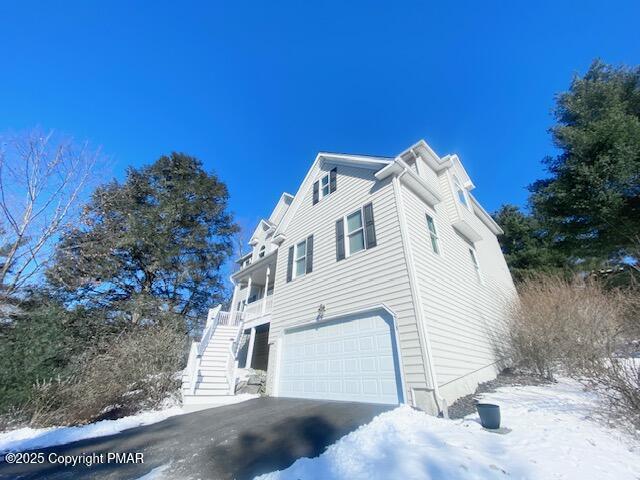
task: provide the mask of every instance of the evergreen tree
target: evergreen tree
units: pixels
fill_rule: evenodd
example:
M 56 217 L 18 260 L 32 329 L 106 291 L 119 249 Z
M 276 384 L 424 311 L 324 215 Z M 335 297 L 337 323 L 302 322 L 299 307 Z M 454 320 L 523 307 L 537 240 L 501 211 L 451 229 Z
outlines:
M 68 304 L 81 304 L 89 308 L 103 308 L 111 312 L 112 319 L 137 324 L 161 323 L 168 320 L 201 318 L 209 307 L 224 300 L 226 291 L 219 271 L 232 252 L 232 237 L 237 228 L 227 208 L 228 192 L 225 184 L 214 175 L 204 171 L 200 161 L 180 152 L 158 159 L 153 165 L 139 169 L 130 168 L 123 183 L 114 181 L 97 189 L 85 209 L 81 224 L 63 234 L 56 251 L 55 264 L 47 272 L 48 281 L 65 292 Z
M 558 273 L 569 268 L 569 259 L 554 248 L 548 236 L 533 216 L 524 214 L 516 205 L 503 205 L 493 216 L 496 222 L 500 225 L 504 232 L 498 239 L 510 270 L 515 280 L 520 281 L 532 274 L 545 273 Z
M 530 200 L 535 218 L 553 234 L 556 245 L 565 252 L 586 262 L 592 260 L 615 263 L 626 262 L 637 263 L 640 258 L 640 68 L 614 68 L 596 60 L 583 78 L 575 78 L 568 92 L 559 95 L 555 114 L 558 123 L 551 130 L 555 144 L 561 150 L 560 155 L 544 159 L 551 178 L 535 182 L 530 188 L 532 194 Z

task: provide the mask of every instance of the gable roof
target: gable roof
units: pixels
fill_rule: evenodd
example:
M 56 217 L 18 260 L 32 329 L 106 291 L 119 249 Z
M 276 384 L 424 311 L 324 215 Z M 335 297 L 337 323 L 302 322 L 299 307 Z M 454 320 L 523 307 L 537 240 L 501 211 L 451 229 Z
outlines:
M 436 173 L 448 169 L 453 169 L 465 188 L 472 191 L 475 187 L 458 156 L 454 154 L 439 157 L 431 147 L 424 140 L 420 140 L 395 157 L 391 157 L 323 152 L 318 153 L 295 195 L 285 194 L 289 200 L 290 204 L 278 222 L 273 232 L 273 242 L 280 243 L 284 238 L 284 233 L 291 219 L 302 202 L 305 194 L 311 186 L 319 171 L 325 163 L 358 167 L 372 170 L 376 172 L 376 177 L 380 180 L 387 176 L 403 170 L 408 174 L 403 177 L 408 183 L 424 200 L 433 205 L 442 200 L 439 193 L 435 191 L 421 178 L 408 167 L 406 160 L 419 155 Z M 502 233 L 500 228 L 474 197 L 472 197 L 474 208 L 480 219 L 496 234 Z
M 376 171 L 392 163 L 395 159 L 387 157 L 345 154 L 339 153 L 319 152 L 295 195 L 292 203 L 279 223 L 274 233 L 274 241 L 278 241 L 278 237 L 282 238 L 281 236 L 288 225 L 290 220 L 303 200 L 304 195 L 311 186 L 317 174 L 326 161 L 332 164 L 351 166 L 370 169 Z
M 264 231 L 269 232 L 269 230 L 273 231 L 275 229 L 276 225 L 269 221 L 265 219 L 261 219 L 259 223 L 251 237 L 249 241 L 249 245 L 255 245 L 259 242 L 257 238 L 259 234 L 261 229 Z
M 418 142 L 401 153 L 399 157 L 405 158 L 409 154 L 420 156 L 434 171 L 439 172 L 447 168 L 454 168 L 458 177 L 465 188 L 472 191 L 475 187 L 459 158 L 457 154 L 449 154 L 440 158 L 428 144 L 423 139 Z

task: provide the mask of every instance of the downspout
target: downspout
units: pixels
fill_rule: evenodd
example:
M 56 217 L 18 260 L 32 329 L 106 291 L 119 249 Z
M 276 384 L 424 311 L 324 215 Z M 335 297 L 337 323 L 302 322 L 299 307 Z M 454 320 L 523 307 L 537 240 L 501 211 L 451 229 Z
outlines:
M 412 254 L 408 232 L 400 181 L 401 177 L 407 173 L 406 167 L 402 167 L 402 172 L 392 177 L 392 184 L 397 207 L 402 242 L 405 254 L 405 259 L 409 275 L 410 287 L 414 302 L 419 337 L 423 346 L 423 362 L 428 373 L 427 383 L 431 384 L 438 410 L 446 418 L 448 418 L 448 412 L 446 400 L 440 394 L 436 377 L 431 347 L 426 328 L 426 323 L 422 307 L 422 303 L 418 289 L 418 282 Z M 415 396 L 413 400 L 415 404 Z

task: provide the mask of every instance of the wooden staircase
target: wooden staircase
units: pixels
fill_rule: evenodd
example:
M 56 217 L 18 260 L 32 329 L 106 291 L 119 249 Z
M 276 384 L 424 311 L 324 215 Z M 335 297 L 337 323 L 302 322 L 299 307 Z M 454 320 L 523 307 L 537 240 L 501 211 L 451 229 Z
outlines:
M 192 343 L 188 364 L 183 374 L 182 383 L 182 390 L 183 406 L 190 411 L 229 402 L 229 398 L 235 394 L 238 343 L 242 328 L 242 314 L 238 312 L 221 312 L 220 307 L 210 310 L 201 341 Z

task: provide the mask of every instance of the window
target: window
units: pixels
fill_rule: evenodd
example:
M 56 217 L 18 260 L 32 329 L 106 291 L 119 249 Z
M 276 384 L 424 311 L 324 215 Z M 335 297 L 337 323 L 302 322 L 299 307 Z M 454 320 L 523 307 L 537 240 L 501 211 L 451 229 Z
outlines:
M 440 253 L 438 236 L 434 220 L 431 216 L 427 214 L 426 217 L 431 243 L 434 253 L 438 254 Z
M 265 245 L 262 245 L 259 251 L 259 258 L 261 258 L 265 256 L 265 253 L 266 249 Z
M 328 174 L 321 178 L 321 197 L 325 197 L 325 196 L 329 195 L 330 191 L 329 176 Z
M 336 237 L 336 260 L 340 261 L 359 251 L 372 248 L 377 245 L 373 208 L 373 203 L 368 203 L 356 211 L 337 220 L 335 225 Z
M 298 277 L 305 274 L 306 270 L 306 239 L 296 245 L 295 248 L 294 260 L 295 266 L 295 273 L 294 278 Z
M 294 245 L 290 245 L 288 249 L 286 281 L 289 282 L 296 278 L 312 272 L 313 270 L 313 235 L 309 235 L 306 239 Z
M 337 167 L 332 169 L 325 175 L 324 175 L 318 180 L 313 183 L 313 191 L 312 204 L 314 205 L 318 203 L 321 199 L 327 196 L 336 191 L 337 187 Z
M 459 202 L 467 208 L 469 208 L 468 203 L 466 192 L 459 180 L 457 176 L 454 176 L 454 181 L 456 192 Z
M 347 216 L 346 223 L 347 224 L 348 250 L 347 256 L 355 253 L 365 248 L 364 233 L 361 210 L 359 210 Z
M 480 272 L 480 268 L 476 254 L 475 250 L 471 248 L 469 248 L 470 257 L 475 271 L 479 281 L 480 280 L 481 280 Z

